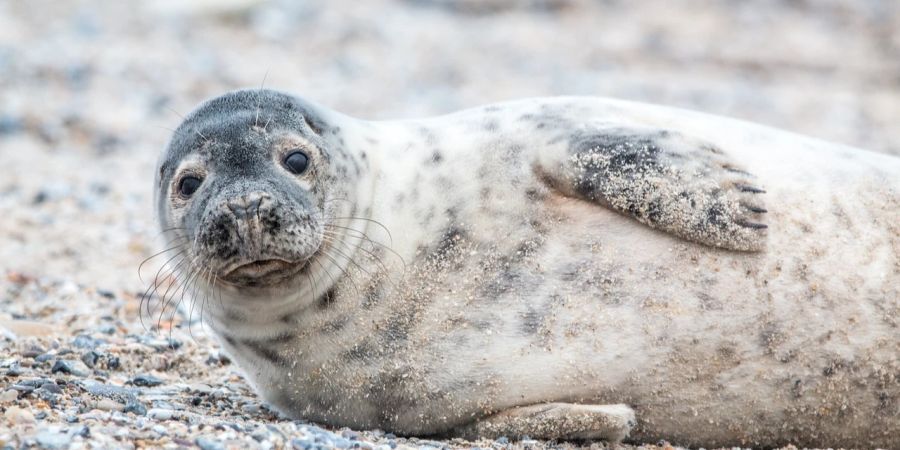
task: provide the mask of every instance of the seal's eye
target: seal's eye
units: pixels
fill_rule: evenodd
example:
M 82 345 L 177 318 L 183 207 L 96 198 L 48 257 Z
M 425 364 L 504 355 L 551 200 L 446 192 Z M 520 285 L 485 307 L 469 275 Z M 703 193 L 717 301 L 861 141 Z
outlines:
M 298 175 L 303 173 L 308 168 L 309 162 L 309 157 L 303 151 L 295 150 L 285 156 L 283 163 L 288 170 L 293 173 Z
M 195 176 L 187 176 L 182 178 L 179 184 L 179 191 L 184 197 L 188 197 L 195 193 L 202 183 L 201 179 Z

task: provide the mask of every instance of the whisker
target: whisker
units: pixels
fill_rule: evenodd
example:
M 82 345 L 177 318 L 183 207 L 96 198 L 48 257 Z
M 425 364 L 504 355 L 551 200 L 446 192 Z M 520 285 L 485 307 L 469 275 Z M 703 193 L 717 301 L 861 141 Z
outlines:
M 147 314 L 151 316 L 151 300 L 153 295 L 158 291 L 160 281 L 159 277 L 163 270 L 168 267 L 172 260 L 181 257 L 185 250 L 181 250 L 164 263 L 157 272 L 153 282 L 147 289 L 141 297 L 139 305 L 139 316 L 143 329 L 148 330 L 143 320 L 143 307 L 145 300 L 147 305 Z M 176 263 L 176 267 L 182 262 Z
M 184 243 L 168 248 L 157 253 L 145 259 L 139 264 L 138 271 L 139 279 L 143 285 L 144 282 L 141 272 L 144 265 L 153 259 L 167 252 L 178 249 L 182 248 L 183 244 Z

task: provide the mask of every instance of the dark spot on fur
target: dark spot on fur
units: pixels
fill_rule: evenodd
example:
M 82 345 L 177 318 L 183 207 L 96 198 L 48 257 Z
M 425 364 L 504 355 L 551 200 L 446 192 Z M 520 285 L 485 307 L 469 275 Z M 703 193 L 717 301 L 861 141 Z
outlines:
M 350 316 L 345 315 L 329 321 L 323 324 L 321 331 L 325 333 L 333 334 L 338 332 L 345 328 L 350 322 Z
M 281 356 L 277 351 L 269 347 L 266 342 L 254 341 L 245 341 L 241 343 L 259 357 L 268 361 L 275 365 L 284 366 L 288 366 L 288 361 Z
M 415 311 L 401 311 L 391 316 L 381 331 L 382 338 L 388 343 L 385 349 L 398 350 L 396 343 L 408 340 L 410 332 L 415 324 L 414 320 L 415 316 Z
M 528 310 L 523 314 L 521 328 L 522 332 L 526 335 L 532 335 L 538 332 L 544 321 L 544 316 L 537 310 L 530 306 Z
M 438 164 L 442 162 L 443 158 L 442 154 L 437 150 L 435 150 L 431 156 L 430 161 L 433 164 Z
M 454 226 L 452 226 L 443 232 L 434 253 L 437 255 L 445 255 L 454 249 L 466 235 L 466 230 Z
M 324 309 L 329 307 L 333 304 L 336 299 L 336 288 L 332 287 L 332 288 L 328 290 L 321 295 L 317 301 L 319 308 Z
M 527 188 L 525 191 L 526 198 L 531 201 L 540 201 L 546 198 L 546 193 L 541 191 L 536 188 Z
M 341 355 L 341 358 L 348 361 L 354 361 L 363 360 L 376 355 L 376 353 L 372 343 L 368 341 L 365 341 L 360 343 L 355 344 Z
M 379 303 L 382 299 L 384 295 L 383 289 L 381 283 L 373 283 L 367 287 L 363 293 L 363 297 L 361 306 L 365 309 L 370 309 Z
M 313 120 L 310 120 L 310 118 L 306 116 L 308 115 L 303 115 L 303 120 L 310 129 L 312 131 L 316 134 L 321 136 L 322 134 L 322 127 Z M 335 133 L 337 132 L 336 130 Z
M 727 212 L 723 204 L 715 203 L 707 209 L 706 214 L 706 221 L 715 226 L 722 226 L 727 224 Z

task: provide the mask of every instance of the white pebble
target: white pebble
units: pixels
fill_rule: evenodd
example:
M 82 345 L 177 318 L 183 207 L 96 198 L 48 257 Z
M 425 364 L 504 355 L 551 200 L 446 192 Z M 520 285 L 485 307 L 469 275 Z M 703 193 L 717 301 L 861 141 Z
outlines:
M 27 410 L 20 408 L 16 406 L 10 406 L 4 414 L 5 418 L 11 423 L 16 424 L 35 423 L 35 418 L 33 414 Z
M 18 397 L 17 391 L 10 389 L 0 394 L 0 403 L 10 403 L 16 401 Z
M 174 411 L 170 409 L 156 408 L 151 408 L 147 413 L 147 417 L 157 420 L 168 420 L 172 419 L 174 415 Z

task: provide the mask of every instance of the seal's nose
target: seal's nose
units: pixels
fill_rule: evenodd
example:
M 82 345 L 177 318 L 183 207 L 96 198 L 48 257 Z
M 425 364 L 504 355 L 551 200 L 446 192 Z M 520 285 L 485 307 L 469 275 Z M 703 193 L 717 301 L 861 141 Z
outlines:
M 227 203 L 228 208 L 232 211 L 236 218 L 241 219 L 251 218 L 257 216 L 261 205 L 263 201 L 267 196 L 266 194 L 258 193 L 253 193 L 230 199 Z

